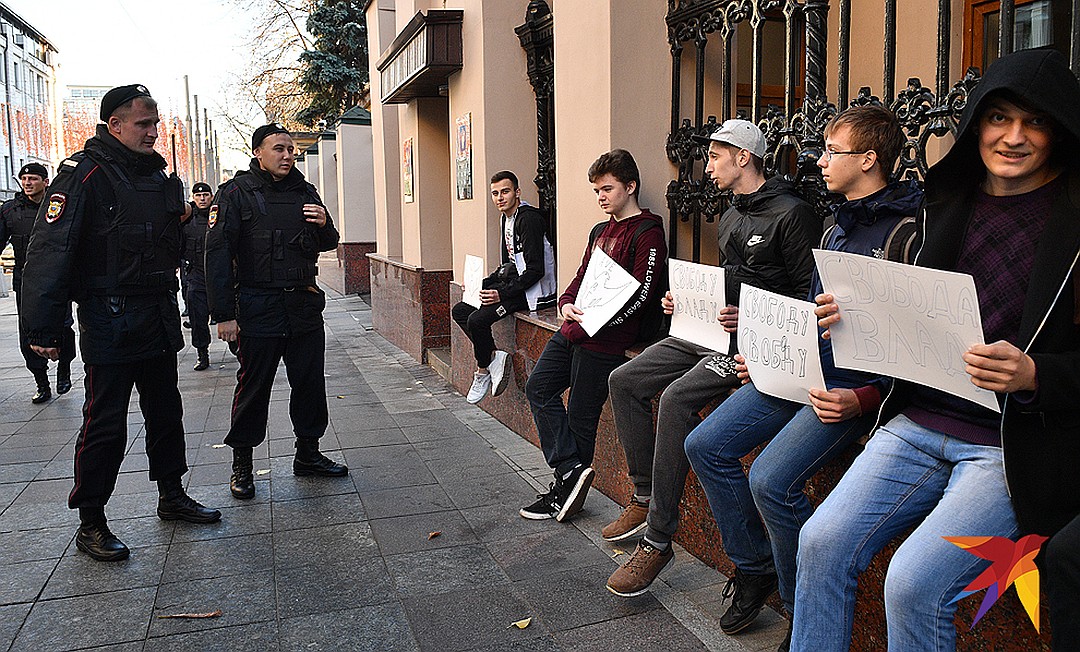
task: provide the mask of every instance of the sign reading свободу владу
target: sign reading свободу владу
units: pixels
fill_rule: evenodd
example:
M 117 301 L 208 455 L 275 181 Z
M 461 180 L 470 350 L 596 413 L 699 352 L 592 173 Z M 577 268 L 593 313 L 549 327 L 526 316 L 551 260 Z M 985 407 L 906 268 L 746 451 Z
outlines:
M 726 306 L 724 272 L 722 267 L 704 265 L 672 258 L 668 260 L 669 290 L 673 298 L 674 308 L 669 333 L 670 335 L 718 352 L 727 353 L 730 345 L 730 337 L 718 320 L 718 312 Z
M 984 343 L 979 305 L 973 278 L 967 274 L 924 268 L 843 252 L 813 250 L 825 292 L 832 294 L 840 310 L 841 320 L 830 328 L 834 361 L 837 367 L 866 371 L 922 384 L 974 402 L 1000 413 L 995 393 L 972 385 L 961 355 L 973 345 Z

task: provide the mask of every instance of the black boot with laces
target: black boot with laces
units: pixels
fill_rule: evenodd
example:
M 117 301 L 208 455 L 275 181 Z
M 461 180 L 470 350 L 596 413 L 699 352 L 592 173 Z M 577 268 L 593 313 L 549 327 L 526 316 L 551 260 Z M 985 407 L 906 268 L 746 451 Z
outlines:
M 218 510 L 205 507 L 187 495 L 183 488 L 180 477 L 167 480 L 159 480 L 159 501 L 157 511 L 159 517 L 163 520 L 181 520 L 192 523 L 212 523 L 220 520 L 222 514 Z

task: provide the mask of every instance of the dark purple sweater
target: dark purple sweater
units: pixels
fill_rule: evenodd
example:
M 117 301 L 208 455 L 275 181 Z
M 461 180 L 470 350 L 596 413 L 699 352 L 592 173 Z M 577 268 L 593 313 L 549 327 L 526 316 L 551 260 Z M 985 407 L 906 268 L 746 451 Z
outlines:
M 1016 345 L 1020 321 L 1033 265 L 1036 247 L 1042 235 L 1055 198 L 1064 192 L 1063 176 L 1031 192 L 1009 196 L 993 196 L 978 191 L 955 270 L 973 276 L 978 296 L 984 336 L 987 343 L 1003 340 Z M 978 445 L 1000 446 L 1000 415 L 969 401 L 919 384 L 913 393 L 912 404 L 902 412 L 918 424 Z

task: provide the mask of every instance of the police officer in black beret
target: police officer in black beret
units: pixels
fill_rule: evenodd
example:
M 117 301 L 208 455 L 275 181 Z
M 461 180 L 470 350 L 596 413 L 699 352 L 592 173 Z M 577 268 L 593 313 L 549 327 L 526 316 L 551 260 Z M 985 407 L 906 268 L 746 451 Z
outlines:
M 211 188 L 207 183 L 199 182 L 192 187 L 192 195 L 194 206 L 191 218 L 183 224 L 181 232 L 183 268 L 186 285 L 184 300 L 189 313 L 189 322 L 191 329 L 191 344 L 197 351 L 197 361 L 192 370 L 203 371 L 209 367 L 208 347 L 211 339 L 209 327 L 209 310 L 207 300 L 204 259 L 204 248 L 209 212 L 213 197 Z
M 348 468 L 329 459 L 319 451 L 319 440 L 328 425 L 324 372 L 325 338 L 322 315 L 326 298 L 316 283 L 318 253 L 336 248 L 339 236 L 316 190 L 295 167 L 295 145 L 289 132 L 281 125 L 271 124 L 257 128 L 252 137 L 253 158 L 248 169 L 221 186 L 209 215 L 206 245 L 206 268 L 210 306 L 221 340 L 238 342 L 239 369 L 230 429 L 224 441 L 233 449 L 233 471 L 230 488 L 234 497 L 247 500 L 256 494 L 252 474 L 252 449 L 265 439 L 271 389 L 279 362 L 283 359 L 291 389 L 290 414 L 297 439 L 293 470 L 296 475 L 345 476 Z
M 31 230 L 38 211 L 47 191 L 49 176 L 48 170 L 39 163 L 28 163 L 20 169 L 18 177 L 22 190 L 12 199 L 0 206 L 0 250 L 10 241 L 14 250 L 15 264 L 13 270 L 12 283 L 16 298 L 17 311 L 21 313 L 21 282 Z M 48 361 L 35 353 L 30 347 L 25 330 L 20 323 L 20 347 L 27 367 L 35 378 L 37 389 L 30 401 L 35 404 L 45 403 L 52 397 L 48 374 Z M 56 377 L 57 394 L 63 394 L 71 390 L 70 365 L 75 356 L 75 337 L 69 304 L 66 311 L 65 323 L 61 331 L 60 351 Z
M 127 443 L 127 415 L 132 387 L 137 388 L 144 421 L 150 477 L 159 487 L 158 517 L 204 524 L 220 520 L 220 512 L 203 506 L 186 495 L 181 478 L 187 470 L 176 353 L 183 347 L 177 298 L 176 276 L 180 250 L 180 222 L 190 214 L 179 178 L 165 175 L 166 161 L 154 151 L 159 119 L 156 103 L 143 85 L 132 85 L 112 89 L 101 99 L 101 124 L 82 150 L 63 162 L 34 224 L 24 276 L 23 321 L 33 350 L 56 360 L 67 301 L 77 301 L 85 375 L 84 419 L 75 444 L 74 487 L 68 499 L 69 507 L 79 509 L 81 524 L 76 537 L 77 548 L 99 561 L 126 559 L 129 549 L 108 529 L 104 509 L 114 488 Z

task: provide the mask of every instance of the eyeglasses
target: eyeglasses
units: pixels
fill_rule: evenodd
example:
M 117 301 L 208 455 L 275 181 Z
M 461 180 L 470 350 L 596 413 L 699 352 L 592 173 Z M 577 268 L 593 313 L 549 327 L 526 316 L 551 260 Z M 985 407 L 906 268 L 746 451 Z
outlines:
M 852 151 L 837 151 L 825 149 L 820 158 L 824 158 L 829 163 L 835 156 L 842 155 L 858 155 L 865 154 L 874 150 Z

